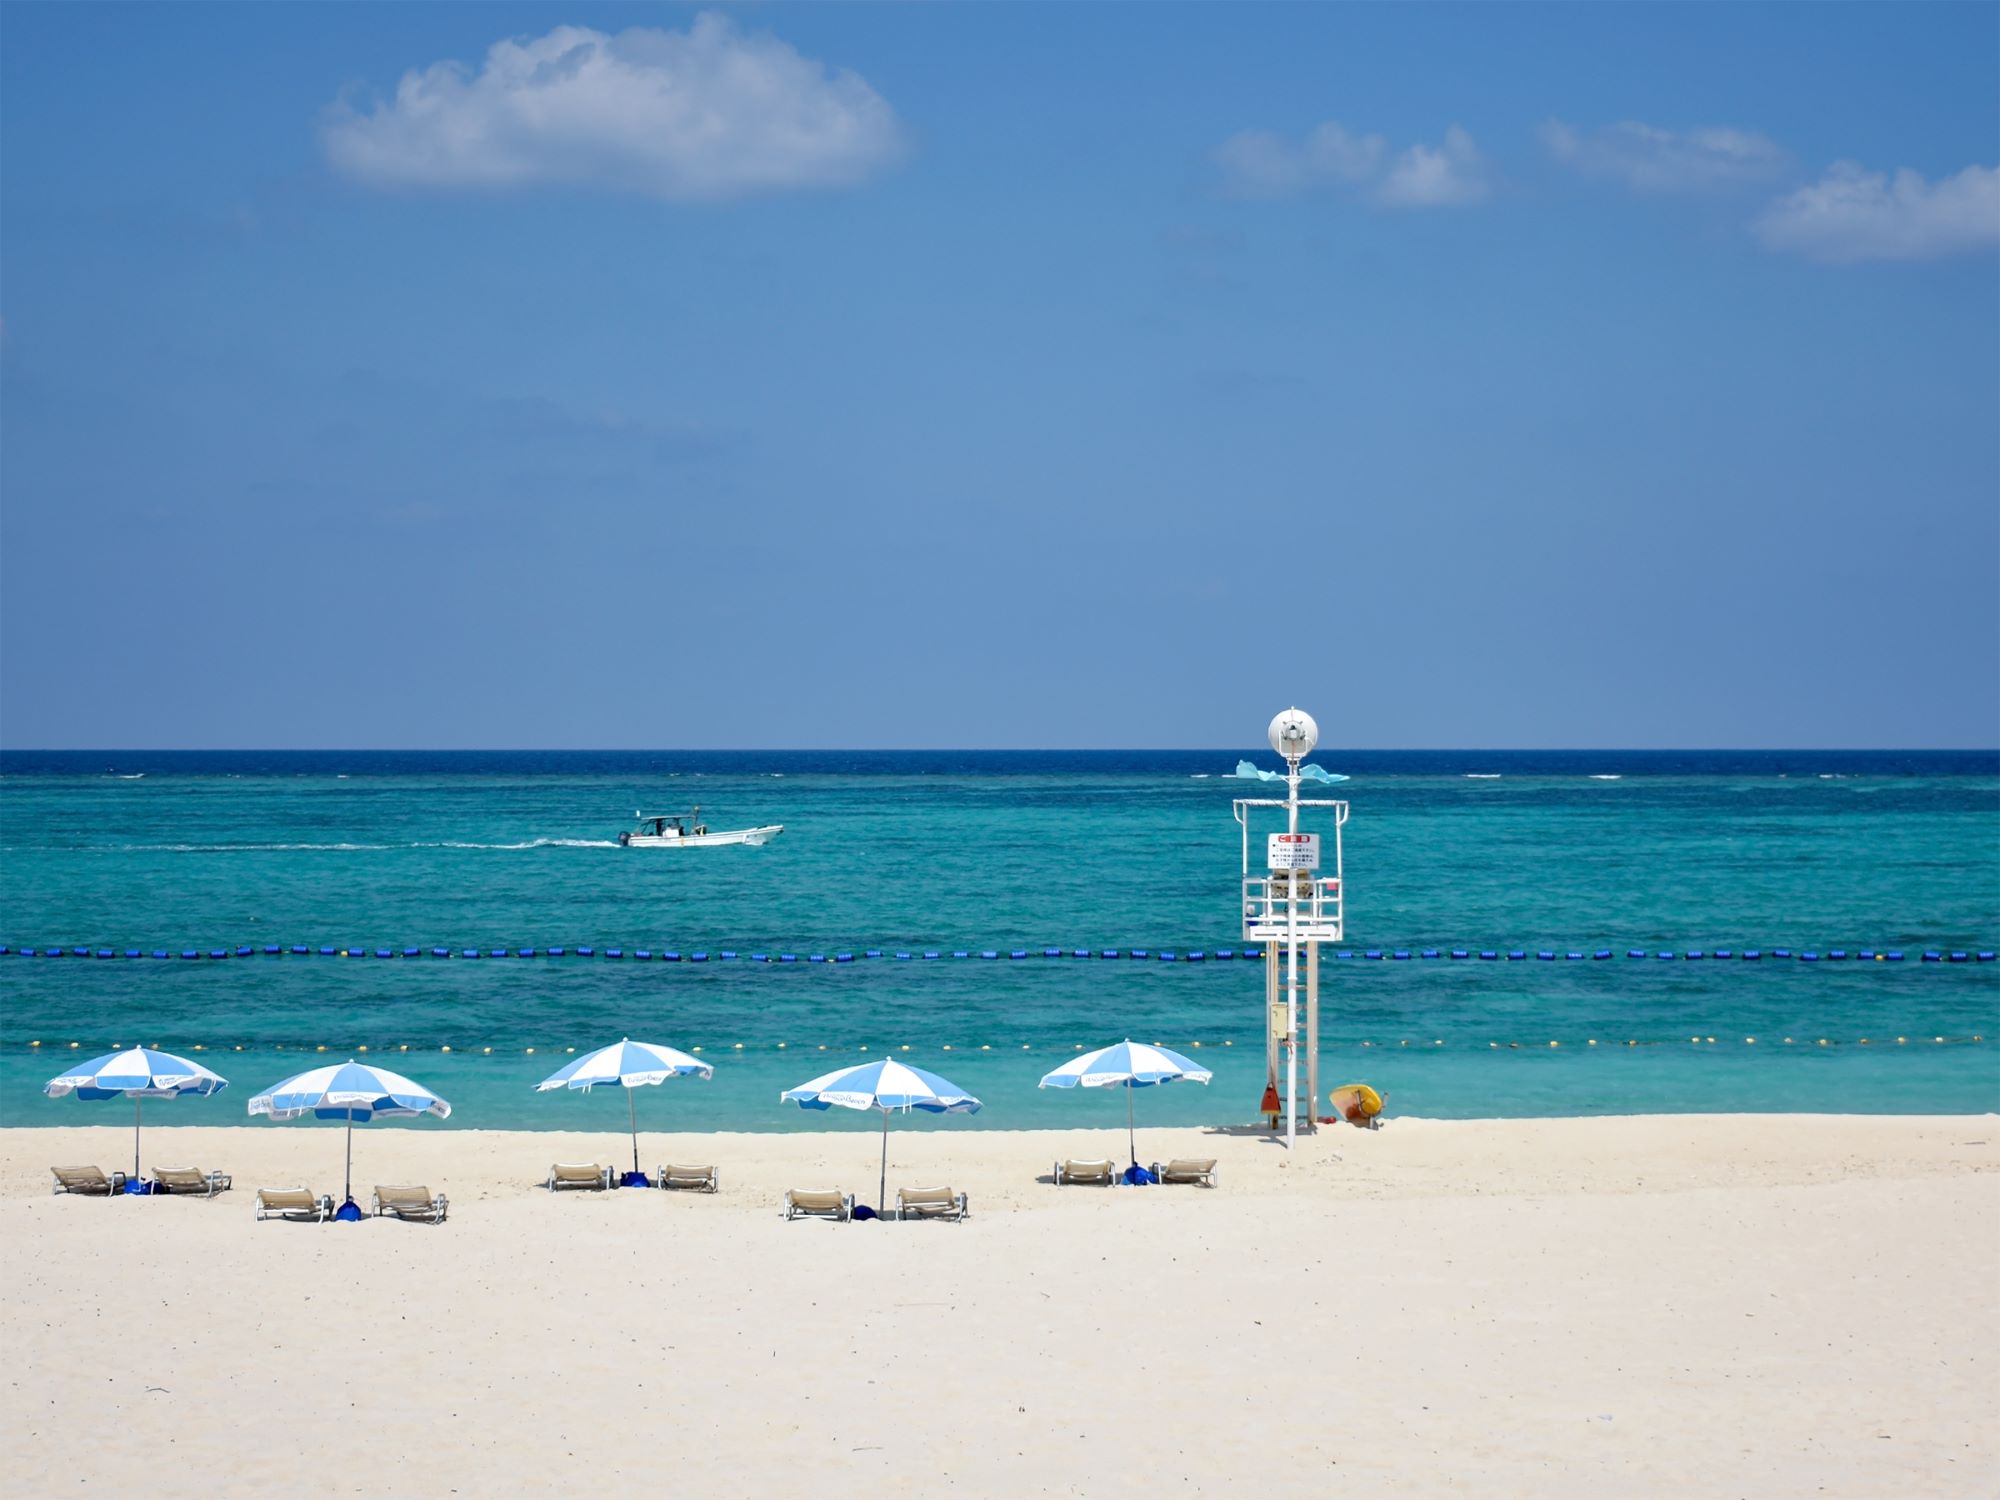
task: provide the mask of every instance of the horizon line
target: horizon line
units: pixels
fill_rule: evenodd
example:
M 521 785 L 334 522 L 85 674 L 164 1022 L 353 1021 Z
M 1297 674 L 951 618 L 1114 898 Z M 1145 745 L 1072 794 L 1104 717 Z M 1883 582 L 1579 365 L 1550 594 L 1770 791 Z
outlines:
M 1242 754 L 1245 745 L 1108 746 L 1086 745 L 1006 746 L 951 745 L 699 746 L 385 746 L 333 745 L 263 746 L 0 746 L 0 755 L 76 754 L 419 754 L 442 755 L 513 754 L 1044 754 Z M 1317 745 L 1311 754 L 1653 754 L 1961 754 L 2000 756 L 2000 745 L 1672 745 L 1650 746 L 1560 745 L 1413 745 L 1373 746 L 1348 744 L 1332 747 Z

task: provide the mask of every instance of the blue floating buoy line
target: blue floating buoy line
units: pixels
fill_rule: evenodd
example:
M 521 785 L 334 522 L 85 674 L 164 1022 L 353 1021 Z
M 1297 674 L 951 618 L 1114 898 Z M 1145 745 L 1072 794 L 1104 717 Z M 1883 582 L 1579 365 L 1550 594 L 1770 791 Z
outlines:
M 1191 964 L 1263 958 L 1262 948 L 1190 950 L 1069 947 L 909 950 L 874 948 L 808 953 L 573 946 L 480 947 L 436 945 L 432 947 L 266 943 L 176 950 L 79 946 L 0 944 L 0 957 L 170 960 L 212 963 L 230 959 L 289 957 L 390 960 L 450 959 L 457 960 L 598 958 L 633 962 L 843 965 L 874 960 L 896 962 L 956 960 L 1003 962 L 1030 960 L 1120 960 Z M 1632 947 L 1622 953 L 1628 961 L 1701 962 L 1903 963 L 1908 955 L 1904 949 L 1852 949 L 1730 948 L 1675 950 Z M 1394 949 L 1338 947 L 1328 957 L 1344 961 L 1602 962 L 1616 958 L 1612 948 L 1450 948 Z M 1922 964 L 1995 963 L 1995 949 L 1924 949 L 1916 954 Z

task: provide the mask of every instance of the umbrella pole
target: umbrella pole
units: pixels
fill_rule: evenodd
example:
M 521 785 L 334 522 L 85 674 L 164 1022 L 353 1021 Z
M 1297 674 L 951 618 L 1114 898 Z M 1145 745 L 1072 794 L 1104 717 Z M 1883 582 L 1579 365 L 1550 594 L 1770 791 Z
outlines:
M 878 1185 L 878 1198 L 879 1212 L 886 1218 L 886 1153 L 888 1134 L 889 1111 L 885 1108 L 882 1112 L 883 1123 L 882 1142 L 881 1175 Z
M 343 1202 L 352 1202 L 351 1179 L 352 1137 L 352 1106 L 350 1105 L 347 1111 L 346 1144 L 346 1176 Z
M 140 1175 L 140 1122 L 143 1100 L 136 1092 L 134 1096 L 135 1111 L 134 1161 L 133 1178 L 135 1183 L 139 1181 Z
M 1136 1154 L 1135 1135 L 1133 1119 L 1133 1084 L 1129 1079 L 1126 1084 L 1128 1095 L 1128 1148 L 1132 1165 L 1136 1166 Z
M 636 1142 L 636 1117 L 634 1099 L 634 1091 L 631 1086 L 627 1084 L 628 1104 L 628 1118 L 631 1127 L 633 1158 L 633 1171 L 636 1175 L 639 1171 L 639 1155 Z

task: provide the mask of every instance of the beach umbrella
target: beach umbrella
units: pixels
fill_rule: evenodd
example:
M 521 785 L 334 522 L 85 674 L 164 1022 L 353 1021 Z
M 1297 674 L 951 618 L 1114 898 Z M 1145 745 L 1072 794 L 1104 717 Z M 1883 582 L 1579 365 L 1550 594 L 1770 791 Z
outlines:
M 1128 1041 L 1077 1057 L 1041 1078 L 1039 1086 L 1060 1088 L 1124 1086 L 1128 1099 L 1128 1148 L 1131 1152 L 1131 1167 L 1125 1178 L 1130 1184 L 1151 1180 L 1137 1165 L 1132 1093 L 1137 1088 L 1183 1081 L 1208 1084 L 1213 1073 L 1172 1050 Z
M 636 1116 L 632 1092 L 636 1087 L 659 1084 L 673 1078 L 692 1076 L 708 1079 L 713 1077 L 713 1066 L 688 1054 L 660 1044 L 634 1042 L 628 1038 L 573 1061 L 535 1086 L 539 1092 L 563 1088 L 587 1092 L 599 1085 L 617 1085 L 626 1089 L 633 1151 L 632 1173 L 623 1180 L 625 1186 L 650 1186 L 640 1168 L 636 1134 Z
M 77 1097 L 96 1101 L 128 1096 L 134 1101 L 134 1167 L 126 1192 L 145 1192 L 139 1173 L 141 1112 L 144 1099 L 213 1094 L 228 1085 L 222 1077 L 189 1059 L 135 1045 L 129 1049 L 100 1056 L 48 1081 L 44 1093 L 55 1098 L 74 1093 Z
M 829 1073 L 782 1093 L 780 1098 L 808 1109 L 825 1110 L 834 1107 L 880 1110 L 882 1117 L 882 1156 L 878 1203 L 886 1204 L 886 1156 L 889 1115 L 917 1109 L 929 1113 L 975 1113 L 982 1107 L 980 1101 L 942 1077 L 888 1058 Z
M 335 1216 L 349 1222 L 362 1218 L 351 1191 L 352 1125 L 379 1117 L 448 1116 L 452 1106 L 421 1085 L 394 1072 L 352 1061 L 317 1068 L 285 1080 L 249 1100 L 248 1112 L 284 1122 L 309 1115 L 320 1120 L 346 1120 L 346 1174 L 343 1204 Z

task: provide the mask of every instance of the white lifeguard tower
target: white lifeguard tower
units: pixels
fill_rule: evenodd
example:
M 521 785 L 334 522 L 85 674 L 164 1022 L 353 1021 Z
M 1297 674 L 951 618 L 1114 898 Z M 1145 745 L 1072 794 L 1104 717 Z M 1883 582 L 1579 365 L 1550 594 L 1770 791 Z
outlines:
M 1243 940 L 1264 944 L 1267 1054 L 1267 1078 L 1276 1085 L 1282 1051 L 1283 1075 L 1281 1102 L 1287 1148 L 1294 1146 L 1300 1122 L 1299 1064 L 1301 979 L 1304 987 L 1305 1129 L 1312 1130 L 1318 1093 L 1318 997 L 1319 943 L 1343 941 L 1342 829 L 1350 811 L 1345 800 L 1300 798 L 1300 764 L 1317 743 L 1317 726 L 1311 716 L 1293 706 L 1273 718 L 1268 729 L 1269 743 L 1287 762 L 1285 799 L 1235 798 L 1232 812 L 1242 831 L 1241 911 Z M 1253 874 L 1251 809 L 1285 809 L 1285 830 L 1269 832 Z M 1326 809 L 1314 821 L 1331 820 L 1331 875 L 1325 873 L 1321 834 L 1300 829 L 1300 809 Z

